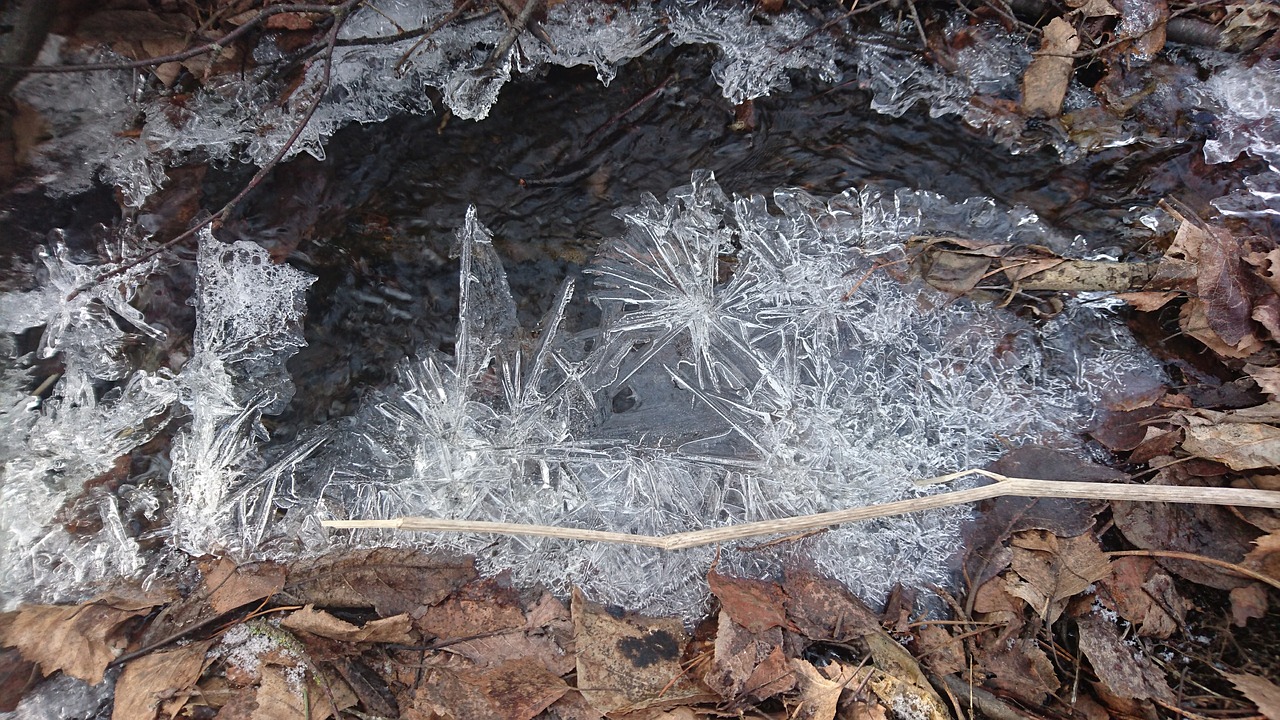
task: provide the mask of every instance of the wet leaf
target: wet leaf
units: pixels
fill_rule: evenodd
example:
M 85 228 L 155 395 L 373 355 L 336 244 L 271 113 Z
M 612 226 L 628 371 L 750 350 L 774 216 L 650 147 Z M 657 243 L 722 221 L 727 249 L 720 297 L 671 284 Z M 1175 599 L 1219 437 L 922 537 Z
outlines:
M 1093 526 L 1095 515 L 1106 506 L 1102 502 L 1050 499 L 998 498 L 979 505 L 980 517 L 965 532 L 965 573 L 971 589 L 980 587 L 998 574 L 1009 561 L 1009 554 L 1001 548 L 1013 533 L 1028 530 L 1046 530 L 1060 537 L 1081 535 Z M 1125 475 L 1109 468 L 1091 463 L 1064 452 L 1031 446 L 1023 446 L 1008 453 L 988 468 L 992 471 L 1011 477 L 1102 482 L 1116 482 L 1128 479 Z
M 1070 56 L 1079 48 L 1080 40 L 1074 27 L 1065 19 L 1059 17 L 1053 19 L 1044 29 L 1041 47 L 1024 73 L 1022 81 L 1022 111 L 1029 116 L 1057 117 L 1060 113 L 1070 79 L 1074 70 L 1074 61 Z
M 1280 720 L 1280 687 L 1270 680 L 1251 674 L 1238 674 L 1224 673 L 1225 677 L 1232 682 L 1241 693 L 1258 707 L 1259 712 L 1270 720 Z
M 465 585 L 441 602 L 419 611 L 414 622 L 420 630 L 432 636 L 448 640 L 474 637 L 499 631 L 525 628 L 526 620 L 518 595 L 510 585 L 509 577 L 498 577 L 472 582 Z
M 483 672 L 468 671 L 460 672 L 444 669 L 432 669 L 417 691 L 414 706 L 420 717 L 426 710 L 454 720 L 530 720 L 555 702 L 569 690 L 568 685 L 560 678 L 550 673 L 540 664 L 534 662 L 512 661 Z
M 1052 663 L 1034 639 L 1017 639 L 1010 642 L 997 642 L 981 648 L 975 662 L 982 671 L 992 676 L 984 686 L 1006 693 L 1031 706 L 1041 705 L 1060 686 Z
M 217 614 L 225 613 L 252 602 L 256 602 L 272 596 L 284 588 L 287 575 L 287 568 L 270 562 L 254 563 L 239 567 L 232 559 L 223 557 L 204 573 L 203 583 L 208 596 L 208 602 Z
M 1180 551 L 1234 563 L 1242 561 L 1256 531 L 1225 509 L 1211 506 L 1158 503 L 1114 502 L 1113 517 L 1116 525 L 1130 543 L 1141 549 Z M 1207 563 L 1157 557 L 1156 561 L 1172 573 L 1193 582 L 1225 590 L 1243 586 L 1250 582 L 1234 574 Z
M 786 613 L 791 624 L 807 638 L 818 641 L 847 642 L 881 631 L 879 619 L 860 599 L 841 583 L 808 570 L 791 567 L 786 569 L 784 585 Z
M 957 295 L 962 295 L 971 291 L 989 270 L 991 263 L 989 258 L 979 255 L 943 251 L 932 254 L 928 267 L 923 276 L 924 280 L 937 289 Z
M 362 627 L 341 620 L 322 610 L 317 610 L 311 605 L 307 605 L 301 610 L 295 611 L 284 618 L 281 625 L 289 630 L 306 632 L 317 636 L 345 642 L 380 642 L 413 645 L 419 640 L 412 631 L 412 620 L 406 613 L 369 622 Z
M 1081 15 L 1087 18 L 1096 17 L 1100 17 L 1115 16 L 1120 14 L 1118 10 L 1107 0 L 1067 0 L 1067 5 L 1080 11 Z
M 1188 453 L 1222 463 L 1234 470 L 1247 470 L 1280 466 L 1280 429 L 1269 424 L 1234 422 L 1212 425 L 1190 425 L 1185 430 L 1185 436 L 1182 446 Z
M 1145 61 L 1151 60 L 1164 46 L 1166 39 L 1166 26 L 1169 15 L 1167 3 L 1163 0 L 1117 0 L 1116 4 L 1121 14 L 1121 21 L 1116 30 L 1116 38 L 1127 38 L 1133 41 L 1127 48 L 1122 46 L 1117 49 L 1135 59 Z
M 0 712 L 12 712 L 24 696 L 41 678 L 39 668 L 33 663 L 23 658 L 18 650 L 12 648 L 0 650 Z
M 58 670 L 94 685 L 101 682 L 107 665 L 118 656 L 124 647 L 123 627 L 130 619 L 147 613 L 151 606 L 126 601 L 120 608 L 104 601 L 75 606 L 35 605 L 22 606 L 5 632 L 2 641 L 4 646 L 16 647 L 27 660 L 37 663 L 46 676 Z
M 614 616 L 599 605 L 588 600 L 575 587 L 570 610 L 574 621 L 577 656 L 577 684 L 584 697 L 602 713 L 661 705 L 670 706 L 706 696 L 686 676 L 679 662 L 688 639 L 681 620 L 673 618 L 649 618 L 632 615 Z
M 299 564 L 290 570 L 287 586 L 280 594 L 281 600 L 294 604 L 312 604 L 323 607 L 373 608 L 384 617 L 413 612 L 440 602 L 458 588 L 475 577 L 474 561 L 435 555 L 417 550 L 399 549 L 355 550 L 327 556 L 318 560 Z
M 376 716 L 392 718 L 400 716 L 399 704 L 383 678 L 358 659 L 348 658 L 339 658 L 330 665 L 337 672 L 351 689 L 367 712 Z
M 175 650 L 155 652 L 129 662 L 116 683 L 112 720 L 154 720 L 160 710 L 164 719 L 175 717 L 187 702 L 207 663 L 206 654 L 213 641 L 192 644 Z
M 775 583 L 754 579 L 735 578 L 710 570 L 707 576 L 710 589 L 720 602 L 723 611 L 734 621 L 753 633 L 760 633 L 771 628 L 787 626 L 783 589 Z
M 1137 448 L 1146 438 L 1150 428 L 1149 423 L 1155 419 L 1169 416 L 1171 410 L 1153 405 L 1128 411 L 1105 411 L 1100 422 L 1089 431 L 1089 435 L 1113 452 L 1126 452 Z
M 1250 290 L 1246 282 L 1241 255 L 1242 249 L 1240 241 L 1224 229 L 1211 227 L 1204 235 L 1199 252 L 1199 269 L 1197 277 L 1197 296 L 1206 304 L 1205 313 L 1209 328 L 1229 345 L 1236 346 L 1253 332 L 1250 320 L 1251 311 Z
M 1169 703 L 1177 701 L 1161 672 L 1146 656 L 1125 644 L 1115 623 L 1096 614 L 1091 614 L 1077 619 L 1080 650 L 1089 660 L 1100 680 L 1114 694 L 1125 699 L 1156 699 Z

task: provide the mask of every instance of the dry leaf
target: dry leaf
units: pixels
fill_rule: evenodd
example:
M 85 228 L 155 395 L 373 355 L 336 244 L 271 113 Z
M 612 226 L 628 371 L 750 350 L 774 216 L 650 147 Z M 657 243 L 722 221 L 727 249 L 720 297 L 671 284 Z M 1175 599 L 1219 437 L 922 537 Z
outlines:
M 880 620 L 864 603 L 845 586 L 834 580 L 804 569 L 790 567 L 785 570 L 784 590 L 786 611 L 792 626 L 809 639 L 819 641 L 848 642 L 872 633 L 881 632 Z
M 1229 593 L 1232 621 L 1236 627 L 1245 627 L 1250 619 L 1258 619 L 1266 616 L 1268 607 L 1267 590 L 1257 583 L 1233 589 Z
M 947 675 L 962 671 L 966 666 L 966 657 L 962 643 L 942 626 L 926 624 L 918 628 L 915 633 L 917 657 L 936 675 Z
M 254 563 L 238 567 L 233 560 L 224 557 L 204 573 L 203 584 L 209 596 L 208 601 L 216 613 L 220 614 L 228 612 L 244 605 L 270 597 L 283 589 L 287 575 L 287 568 L 270 562 Z
M 973 254 L 942 251 L 934 254 L 930 259 L 929 266 L 923 273 L 923 279 L 937 289 L 957 295 L 962 295 L 972 290 L 989 270 L 991 263 L 989 258 Z
M 513 661 L 484 672 L 467 671 L 463 672 L 441 669 L 432 670 L 419 688 L 414 701 L 415 709 L 420 713 L 428 709 L 441 716 L 455 720 L 530 720 L 561 698 L 569 689 L 565 682 L 535 662 Z
M 1187 552 L 1233 563 L 1240 563 L 1258 532 L 1222 507 L 1165 503 L 1114 502 L 1113 507 L 1113 520 L 1127 540 L 1140 549 Z M 1249 581 L 1231 572 L 1207 563 L 1166 558 L 1157 558 L 1158 563 L 1175 574 L 1190 581 L 1224 590 L 1244 586 Z
M 377 549 L 373 550 L 358 550 L 326 556 L 316 561 L 298 564 L 291 569 L 286 587 L 280 594 L 281 600 L 300 605 L 311 603 L 323 607 L 373 608 L 384 617 L 417 611 L 424 606 L 435 605 L 476 576 L 473 560 L 452 558 L 410 549 Z
M 1139 635 L 1163 638 L 1169 638 L 1184 623 L 1188 605 L 1174 587 L 1172 580 L 1153 559 L 1142 557 L 1121 557 L 1111 562 L 1111 574 L 1099 581 L 1099 596 L 1121 616 L 1138 627 Z
M 1246 364 L 1244 369 L 1257 384 L 1262 391 L 1273 398 L 1280 394 L 1280 367 L 1264 367 L 1250 364 Z
M 730 618 L 723 609 L 719 614 L 711 668 L 702 679 L 705 684 L 726 698 L 738 698 L 748 691 L 760 688 L 751 688 L 750 681 L 759 665 L 768 659 L 771 654 L 782 646 L 782 632 L 780 628 L 774 627 L 759 633 L 752 632 Z
M 837 666 L 837 676 L 833 679 L 829 679 L 810 663 L 802 659 L 796 658 L 790 661 L 789 666 L 797 679 L 799 691 L 799 707 L 790 717 L 800 720 L 834 720 L 841 693 L 854 677 L 854 669 L 847 669 L 837 663 L 831 663 Z
M 206 664 L 206 654 L 213 641 L 206 641 L 169 651 L 155 652 L 129 662 L 116 682 L 112 720 L 154 720 L 163 703 L 165 719 L 175 717 L 186 703 Z
M 354 706 L 359 700 L 341 680 L 327 678 L 323 688 L 300 667 L 283 667 L 276 665 L 263 665 L 261 669 L 261 682 L 256 694 L 257 705 L 251 716 L 251 720 L 325 720 L 330 717 L 340 717 L 340 711 Z
M 526 618 L 518 595 L 510 585 L 510 577 L 501 576 L 468 583 L 441 602 L 415 613 L 415 625 L 426 634 L 445 639 L 467 638 L 499 631 L 521 629 L 526 626 Z
M 101 681 L 107 665 L 118 656 L 125 644 L 121 631 L 124 624 L 130 619 L 147 613 L 151 606 L 140 606 L 135 603 L 126 603 L 120 608 L 103 602 L 76 606 L 29 605 L 21 607 L 4 634 L 3 645 L 17 647 L 27 660 L 37 663 L 46 676 L 58 670 L 96 686 Z
M 1115 16 L 1120 14 L 1118 10 L 1107 0 L 1067 0 L 1067 4 L 1071 7 L 1077 9 L 1085 18 L 1098 17 Z
M 1124 699 L 1157 699 L 1170 704 L 1176 700 L 1161 671 L 1144 655 L 1127 645 L 1120 636 L 1118 627 L 1115 623 L 1096 614 L 1090 614 L 1077 619 L 1080 650 L 1089 660 L 1099 678 L 1109 691 Z
M 1033 707 L 1041 705 L 1059 686 L 1053 663 L 1039 646 L 1034 639 L 1020 638 L 1010 642 L 998 641 L 982 647 L 975 659 L 975 664 L 984 672 L 992 676 L 985 685 L 991 688 L 1008 694 Z
M 878 670 L 871 672 L 868 685 L 876 696 L 889 708 L 910 708 L 909 716 L 923 720 L 950 720 L 950 714 L 938 696 L 930 689 L 926 690 L 917 685 Z
M 1024 598 L 1047 622 L 1054 623 L 1065 608 L 1068 600 L 1111 572 L 1109 559 L 1092 536 L 1086 535 L 1063 539 L 1044 531 L 1030 531 L 1013 536 L 1011 566 L 1023 582 L 1009 581 L 1009 594 Z
M 1188 453 L 1223 463 L 1235 471 L 1275 467 L 1280 465 L 1280 429 L 1271 425 L 1258 423 L 1233 423 L 1212 425 L 1193 425 L 1186 428 L 1182 446 Z
M 1022 81 L 1022 108 L 1025 115 L 1032 116 L 1057 117 L 1060 113 L 1068 85 L 1074 69 L 1074 60 L 1070 56 L 1079 48 L 1080 40 L 1074 27 L 1065 19 L 1059 17 L 1054 19 L 1043 29 L 1043 39 L 1041 47 L 1024 73 Z
M 1224 673 L 1225 677 L 1232 682 L 1241 693 L 1258 707 L 1259 712 L 1270 720 L 1280 720 L 1280 686 L 1264 678 L 1250 674 L 1236 674 Z
M 637 709 L 659 705 L 676 705 L 694 698 L 706 697 L 685 675 L 680 659 L 688 639 L 681 621 L 675 618 L 648 618 L 632 615 L 616 617 L 597 604 L 585 599 L 576 587 L 572 593 L 571 612 L 574 621 L 577 656 L 577 684 L 584 697 L 603 714 L 626 708 Z
M 322 637 L 345 642 L 378 642 L 414 645 L 418 639 L 412 631 L 412 620 L 407 614 L 371 621 L 361 627 L 345 622 L 322 610 L 317 610 L 310 604 L 301 609 L 290 614 L 280 623 L 287 629 L 305 632 Z
M 1248 358 L 1264 348 L 1263 343 L 1253 334 L 1245 335 L 1238 345 L 1230 345 L 1211 329 L 1207 317 L 1207 305 L 1197 298 L 1190 298 L 1181 308 L 1179 316 L 1179 325 L 1185 333 L 1195 338 L 1217 354 L 1228 358 L 1243 359 Z
M 497 634 L 454 643 L 449 646 L 450 652 L 468 659 L 480 667 L 493 667 L 513 660 L 529 660 L 538 662 L 555 675 L 561 676 L 573 671 L 576 665 L 576 659 L 573 652 L 566 649 L 548 634 L 532 634 L 526 630 L 512 630 Z
M 1199 268 L 1197 276 L 1197 297 L 1206 304 L 1205 312 L 1209 328 L 1229 345 L 1238 346 L 1243 339 L 1252 334 L 1250 294 L 1241 259 L 1242 246 L 1239 239 L 1223 228 L 1210 227 L 1204 235 L 1199 252 Z
M 760 633 L 770 628 L 787 626 L 783 591 L 777 584 L 761 580 L 730 577 L 711 570 L 707 576 L 710 589 L 719 601 L 722 609 L 731 619 L 753 633 Z
M 1280 7 L 1273 3 L 1262 0 L 1256 0 L 1252 2 L 1232 3 L 1225 6 L 1227 17 L 1222 33 L 1222 47 L 1239 51 L 1250 51 L 1259 45 L 1267 34 L 1280 26 Z
M 1117 293 L 1114 297 L 1123 301 L 1138 310 L 1144 312 L 1151 312 L 1157 310 L 1182 294 L 1177 291 L 1137 291 L 1139 292 Z

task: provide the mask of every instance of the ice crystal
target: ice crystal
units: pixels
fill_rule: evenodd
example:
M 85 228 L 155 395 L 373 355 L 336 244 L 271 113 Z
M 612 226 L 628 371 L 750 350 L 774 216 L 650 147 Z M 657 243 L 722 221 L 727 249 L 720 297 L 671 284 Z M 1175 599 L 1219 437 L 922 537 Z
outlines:
M 760 197 L 728 198 L 705 172 L 691 186 L 620 212 L 629 230 L 606 243 L 592 268 L 601 319 L 597 330 L 565 331 L 566 289 L 532 344 L 522 337 L 497 256 L 472 210 L 459 232 L 462 308 L 454 358 L 429 356 L 406 365 L 401 383 L 376 395 L 298 476 L 326 478 L 318 491 L 301 488 L 297 499 L 327 516 L 381 517 L 431 515 L 659 534 L 892 501 L 922 493 L 910 480 L 990 461 L 1011 441 L 1064 442 L 1086 417 L 1080 408 L 1128 368 L 1151 369 L 1121 334 L 1096 349 L 1066 352 L 1068 341 L 1043 346 L 1028 326 L 997 310 L 953 302 L 875 271 L 875 255 L 923 230 L 1028 240 L 1050 236 L 1030 215 L 998 211 L 988 200 L 956 204 L 929 193 L 851 191 L 825 202 L 791 189 L 775 193 L 776 215 Z M 481 563 L 560 590 L 577 583 L 605 600 L 669 611 L 696 613 L 710 550 L 675 552 L 525 538 L 446 536 L 416 540 L 481 554 Z M 799 546 L 812 562 L 873 595 L 894 583 L 936 580 L 966 510 L 955 509 L 841 528 Z M 785 553 L 727 554 L 726 567 L 753 574 L 774 571 Z M 369 533 L 355 542 L 407 541 Z
M 191 410 L 191 423 L 174 441 L 172 481 L 177 501 L 173 523 L 182 547 L 198 553 L 228 541 L 221 539 L 228 523 L 230 493 L 256 478 L 262 464 L 256 453 L 257 441 L 267 436 L 260 422 L 261 414 L 277 412 L 287 404 L 294 390 L 284 363 L 303 345 L 300 320 L 305 311 L 304 293 L 315 278 L 285 265 L 275 265 L 266 251 L 250 241 L 222 244 L 207 229 L 201 233 L 198 265 L 197 318 L 193 356 L 180 374 L 181 402 Z
M 1234 65 L 1218 71 L 1205 84 L 1202 90 L 1203 103 L 1216 113 L 1216 136 L 1204 143 L 1205 160 L 1211 163 L 1231 162 L 1245 152 L 1268 163 L 1269 171 L 1246 178 L 1244 189 L 1212 202 L 1223 214 L 1243 216 L 1280 216 L 1280 61 L 1263 60 L 1250 67 Z

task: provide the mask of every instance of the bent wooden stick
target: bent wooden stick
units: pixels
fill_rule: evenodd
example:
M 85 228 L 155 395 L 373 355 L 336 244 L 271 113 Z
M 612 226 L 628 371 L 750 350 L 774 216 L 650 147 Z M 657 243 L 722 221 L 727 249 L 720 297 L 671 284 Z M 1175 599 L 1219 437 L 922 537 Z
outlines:
M 525 524 L 412 517 L 384 520 L 331 520 L 321 522 L 324 526 L 339 529 L 391 529 L 409 531 L 529 536 L 653 547 L 666 550 L 677 550 L 771 535 L 799 533 L 859 521 L 900 515 L 1002 497 L 1053 498 L 1226 505 L 1280 509 L 1280 491 L 1245 489 L 1152 485 L 1135 485 L 1014 478 L 983 470 L 968 470 L 926 480 L 919 484 L 943 483 L 970 475 L 979 475 L 997 481 L 986 486 L 831 512 L 657 536 Z

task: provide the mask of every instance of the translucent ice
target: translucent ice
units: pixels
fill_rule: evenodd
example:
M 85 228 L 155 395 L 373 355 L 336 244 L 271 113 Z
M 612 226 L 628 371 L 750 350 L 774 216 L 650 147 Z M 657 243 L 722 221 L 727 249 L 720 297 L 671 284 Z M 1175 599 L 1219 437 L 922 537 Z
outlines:
M 824 202 L 799 191 L 778 191 L 773 215 L 761 197 L 729 198 L 708 174 L 697 174 L 692 185 L 619 213 L 629 230 L 606 244 L 593 267 L 601 326 L 571 333 L 564 326 L 567 288 L 536 336 L 519 331 L 498 258 L 472 211 L 460 231 L 462 313 L 453 361 L 433 355 L 405 365 L 401 383 L 377 394 L 296 477 L 324 477 L 322 487 L 297 485 L 296 508 L 313 507 L 324 517 L 444 516 L 659 534 L 903 499 L 921 492 L 909 481 L 990 461 L 1010 442 L 1064 443 L 1086 418 L 1089 402 L 1130 368 L 1155 372 L 1120 330 L 1095 345 L 1048 344 L 1008 313 L 951 300 L 921 287 L 906 286 L 875 269 L 876 255 L 922 231 L 1011 239 L 1046 236 L 1033 218 L 1002 213 L 986 200 L 955 204 L 930 193 L 851 191 Z M 607 601 L 695 613 L 711 550 L 676 553 L 550 540 L 452 536 L 407 538 L 369 532 L 355 542 L 419 542 L 479 553 L 483 564 L 561 590 L 577 583 Z M 955 509 L 837 529 L 785 552 L 738 553 L 725 548 L 722 562 L 745 573 L 769 572 L 786 552 L 801 551 L 819 566 L 876 596 L 895 582 L 937 581 L 966 509 Z M 1101 316 L 1092 321 L 1104 329 L 1115 324 Z
M 193 355 L 180 375 L 181 401 L 191 412 L 191 423 L 174 441 L 171 479 L 176 497 L 173 525 L 181 547 L 199 554 L 225 544 L 229 495 L 256 475 L 262 464 L 256 453 L 257 441 L 267 436 L 259 421 L 263 413 L 278 413 L 292 396 L 293 388 L 285 363 L 303 344 L 300 321 L 305 311 L 304 293 L 315 278 L 285 265 L 275 265 L 266 251 L 252 242 L 221 243 L 207 229 L 201 234 L 198 266 L 197 319 Z
M 1260 159 L 1268 164 L 1270 171 L 1245 179 L 1246 188 L 1212 202 L 1224 214 L 1246 216 L 1280 216 L 1280 62 L 1263 59 L 1250 68 L 1239 63 L 1220 70 L 1203 85 L 1203 103 L 1216 113 L 1216 137 L 1206 141 L 1204 147 L 1205 159 L 1211 163 L 1231 162 L 1244 153 Z

